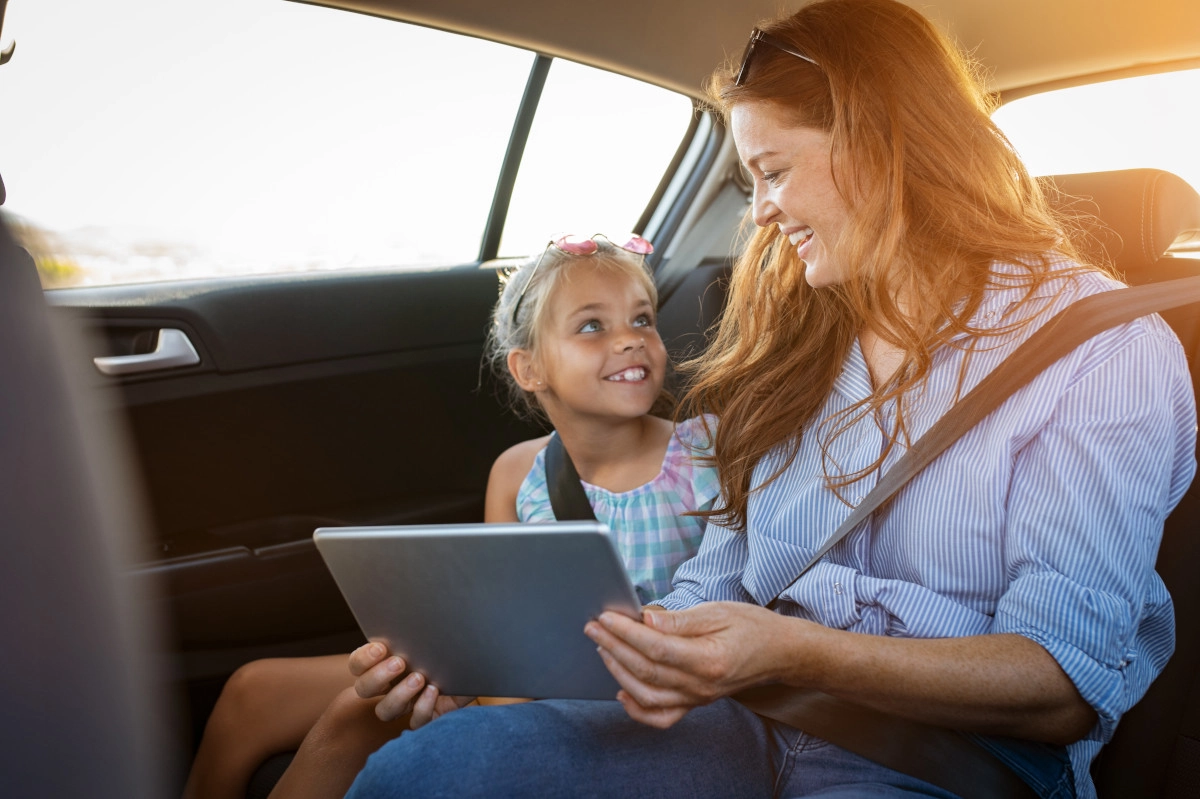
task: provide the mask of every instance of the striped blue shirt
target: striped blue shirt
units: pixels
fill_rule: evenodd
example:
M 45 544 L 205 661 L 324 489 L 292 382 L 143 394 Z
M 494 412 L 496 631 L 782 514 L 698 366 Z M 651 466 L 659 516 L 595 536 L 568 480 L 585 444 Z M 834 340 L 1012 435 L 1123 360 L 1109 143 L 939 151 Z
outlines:
M 1085 343 L 1041 374 L 911 480 L 885 509 L 858 527 L 784 594 L 781 612 L 853 632 L 922 639 L 1013 632 L 1030 638 L 1049 650 L 1100 718 L 1089 736 L 1069 748 L 1081 797 L 1094 796 L 1088 766 L 1123 714 L 1140 698 L 1174 651 L 1174 621 L 1170 597 L 1153 568 L 1165 517 L 1181 498 L 1195 472 L 1196 410 L 1187 363 L 1177 337 L 1157 315 L 1108 330 Z M 659 603 L 680 610 L 704 601 L 731 600 L 764 604 L 794 579 L 795 575 L 877 481 L 877 472 L 834 495 L 824 475 L 858 472 L 879 458 L 894 417 L 894 405 L 861 420 L 821 451 L 831 425 L 820 423 L 802 439 L 798 455 L 780 478 L 749 498 L 746 536 L 710 523 L 697 556 L 677 570 L 673 591 Z M 928 379 L 904 407 L 913 441 L 1053 313 L 1075 299 L 1120 286 L 1095 273 L 1052 281 L 1015 312 L 1026 291 L 997 276 L 971 326 L 993 329 L 1040 310 L 1047 312 L 1018 331 L 940 349 Z M 867 366 L 856 343 L 818 418 L 827 420 L 872 393 Z M 780 449 L 764 458 L 754 471 L 754 485 L 773 473 L 786 455 Z M 886 471 L 905 450 L 897 445 L 882 466 Z

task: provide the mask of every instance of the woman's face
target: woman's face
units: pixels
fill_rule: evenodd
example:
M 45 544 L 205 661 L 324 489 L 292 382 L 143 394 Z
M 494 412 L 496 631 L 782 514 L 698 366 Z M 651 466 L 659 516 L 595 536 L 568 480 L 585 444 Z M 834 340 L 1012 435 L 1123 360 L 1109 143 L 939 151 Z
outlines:
M 790 241 L 806 264 L 805 279 L 815 288 L 839 284 L 846 278 L 846 271 L 834 248 L 849 216 L 847 205 L 834 183 L 829 135 L 814 128 L 798 127 L 781 106 L 765 101 L 748 101 L 734 105 L 730 117 L 732 133 L 739 156 L 754 180 L 754 222 L 761 227 L 775 225 Z

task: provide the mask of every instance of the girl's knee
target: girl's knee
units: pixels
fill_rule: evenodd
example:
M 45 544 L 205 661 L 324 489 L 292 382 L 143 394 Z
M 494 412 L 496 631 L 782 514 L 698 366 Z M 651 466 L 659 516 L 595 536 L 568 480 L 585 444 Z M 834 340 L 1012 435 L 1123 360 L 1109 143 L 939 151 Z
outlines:
M 322 726 L 332 730 L 357 729 L 364 725 L 382 725 L 383 723 L 375 716 L 374 709 L 379 699 L 364 699 L 358 696 L 353 686 L 339 692 L 323 714 L 319 723 Z
M 280 661 L 267 659 L 252 661 L 241 666 L 228 678 L 222 689 L 218 702 L 217 708 L 235 711 L 252 709 L 266 693 L 270 692 L 275 684 Z

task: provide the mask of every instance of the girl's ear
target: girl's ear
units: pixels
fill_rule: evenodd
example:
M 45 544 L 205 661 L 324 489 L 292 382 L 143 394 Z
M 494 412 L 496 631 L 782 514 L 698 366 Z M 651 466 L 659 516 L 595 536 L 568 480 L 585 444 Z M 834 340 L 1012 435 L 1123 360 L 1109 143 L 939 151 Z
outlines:
M 507 359 L 507 365 L 510 372 L 519 386 L 526 392 L 537 392 L 543 390 L 545 386 L 541 372 L 540 366 L 530 351 L 523 349 L 514 349 L 509 352 Z

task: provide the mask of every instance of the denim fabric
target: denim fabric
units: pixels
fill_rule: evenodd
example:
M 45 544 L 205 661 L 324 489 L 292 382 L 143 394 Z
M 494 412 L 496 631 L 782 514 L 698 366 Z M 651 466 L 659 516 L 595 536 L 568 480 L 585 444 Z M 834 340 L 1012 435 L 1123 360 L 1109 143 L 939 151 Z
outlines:
M 632 721 L 617 702 L 555 700 L 504 706 L 472 707 L 457 711 L 387 744 L 372 756 L 347 795 L 349 799 L 382 799 L 386 797 L 621 797 L 723 799 L 815 796 L 826 797 L 925 796 L 954 799 L 953 795 L 929 784 L 878 765 L 793 728 L 762 719 L 733 700 L 724 699 L 693 711 L 669 730 L 657 730 Z M 1001 757 L 1018 759 L 1037 784 L 1071 788 L 1070 765 L 1050 748 L 1011 748 L 990 738 Z M 1071 797 L 1072 793 L 1043 792 L 1044 799 Z

